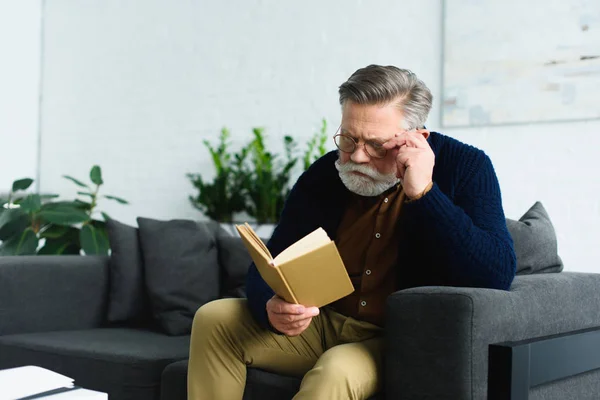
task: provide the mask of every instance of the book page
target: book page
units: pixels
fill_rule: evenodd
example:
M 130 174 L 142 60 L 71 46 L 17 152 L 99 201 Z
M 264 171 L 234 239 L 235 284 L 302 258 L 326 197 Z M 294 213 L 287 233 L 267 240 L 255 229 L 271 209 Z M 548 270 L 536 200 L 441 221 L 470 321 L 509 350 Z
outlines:
M 331 241 L 326 232 L 321 228 L 319 228 L 314 231 L 290 246 L 283 251 L 274 259 L 275 265 L 280 265 L 311 251 L 315 249 L 323 246 Z
M 262 240 L 258 239 L 250 226 L 236 225 L 243 243 L 253 260 L 258 271 L 263 279 L 275 293 L 290 303 L 297 303 L 296 298 L 278 268 L 271 265 L 272 259 L 270 254 L 264 245 L 261 246 Z
M 24 366 L 0 371 L 0 400 L 16 399 L 30 396 L 55 389 L 73 386 L 73 379 L 44 368 L 36 366 Z
M 269 257 L 269 261 L 273 261 L 273 258 L 265 243 L 262 240 L 251 227 L 248 223 L 243 224 L 245 225 L 246 231 L 250 233 L 255 240 L 256 243 L 261 246 L 261 247 L 264 251 Z
M 266 260 L 266 261 L 271 262 L 273 258 L 265 244 L 262 241 L 255 233 L 249 225 L 245 224 L 246 225 L 236 225 L 236 229 L 247 246 L 250 246 Z

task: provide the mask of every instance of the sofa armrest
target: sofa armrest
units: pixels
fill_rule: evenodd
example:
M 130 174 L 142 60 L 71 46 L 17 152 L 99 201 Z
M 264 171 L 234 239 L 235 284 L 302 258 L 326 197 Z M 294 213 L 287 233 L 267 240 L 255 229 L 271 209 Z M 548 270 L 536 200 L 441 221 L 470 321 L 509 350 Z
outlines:
M 0 256 L 0 335 L 31 332 L 86 329 L 101 326 L 105 320 L 108 294 L 108 257 L 94 256 Z
M 600 326 L 600 274 L 568 273 L 554 273 L 522 276 L 516 277 L 510 291 L 473 288 L 439 287 L 419 287 L 396 292 L 389 297 L 387 305 L 385 379 L 386 398 L 398 399 L 485 399 L 487 395 L 488 346 L 495 343 L 521 340 Z

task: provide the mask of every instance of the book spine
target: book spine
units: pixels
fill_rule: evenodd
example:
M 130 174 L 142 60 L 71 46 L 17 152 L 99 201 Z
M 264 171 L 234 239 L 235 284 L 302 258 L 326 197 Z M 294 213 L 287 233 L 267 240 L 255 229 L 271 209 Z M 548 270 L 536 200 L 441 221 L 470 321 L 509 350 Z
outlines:
M 291 299 L 295 305 L 300 303 L 298 301 L 290 286 L 285 278 L 285 277 L 281 270 L 275 265 L 274 261 L 272 261 L 271 264 L 276 270 L 281 279 L 285 286 L 287 291 L 290 295 Z M 288 300 L 287 298 L 286 301 Z

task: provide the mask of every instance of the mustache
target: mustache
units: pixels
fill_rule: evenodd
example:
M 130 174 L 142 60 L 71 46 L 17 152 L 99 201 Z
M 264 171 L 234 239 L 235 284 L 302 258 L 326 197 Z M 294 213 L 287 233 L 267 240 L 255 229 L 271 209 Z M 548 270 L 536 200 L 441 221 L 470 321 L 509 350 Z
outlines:
M 345 173 L 358 172 L 368 176 L 373 179 L 379 181 L 388 179 L 391 177 L 387 174 L 383 174 L 376 170 L 365 165 L 357 164 L 350 160 L 342 164 L 339 159 L 335 162 L 337 170 L 341 173 Z

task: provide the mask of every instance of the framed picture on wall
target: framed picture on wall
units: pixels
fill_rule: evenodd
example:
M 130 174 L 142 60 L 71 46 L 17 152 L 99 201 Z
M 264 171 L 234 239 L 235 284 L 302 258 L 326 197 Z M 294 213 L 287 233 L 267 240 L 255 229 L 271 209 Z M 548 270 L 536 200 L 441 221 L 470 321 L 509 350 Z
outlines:
M 443 72 L 442 93 L 442 125 L 448 127 L 516 124 L 537 122 L 600 119 L 600 0 L 503 0 L 444 0 Z

